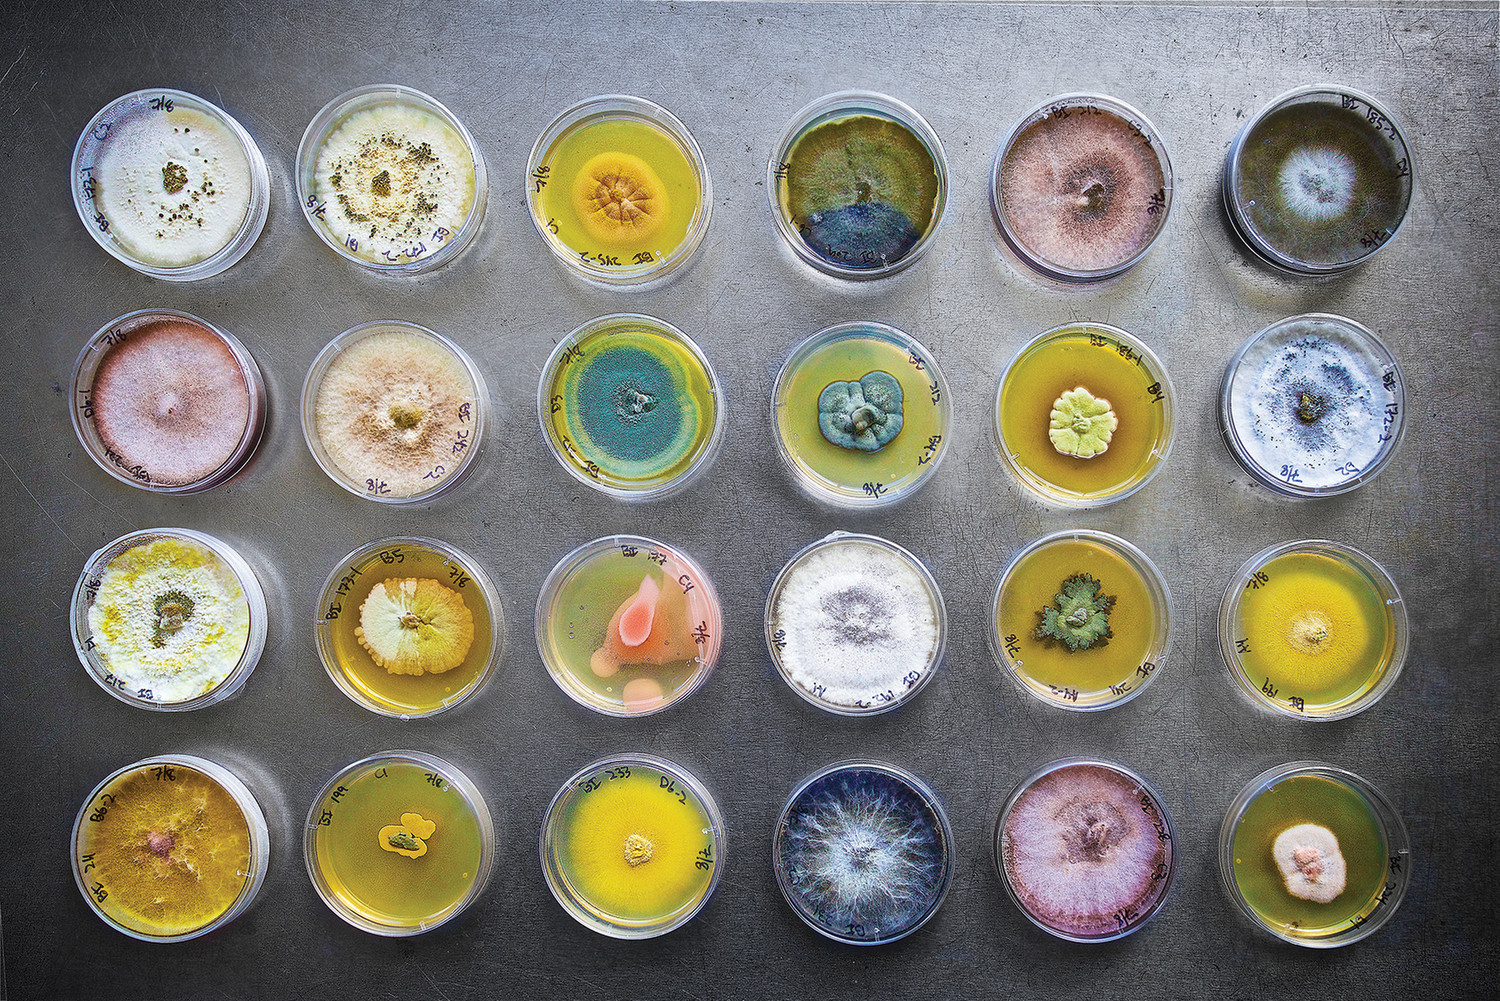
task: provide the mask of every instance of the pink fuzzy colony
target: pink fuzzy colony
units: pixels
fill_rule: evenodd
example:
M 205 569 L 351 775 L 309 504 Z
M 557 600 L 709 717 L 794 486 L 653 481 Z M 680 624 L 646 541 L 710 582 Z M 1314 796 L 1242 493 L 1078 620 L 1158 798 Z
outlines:
M 1152 197 L 1164 188 L 1164 175 L 1156 152 L 1124 119 L 1102 109 L 1094 114 L 1071 108 L 1065 118 L 1056 114 L 1040 118 L 1024 128 L 1003 158 L 998 190 L 1003 214 L 1015 240 L 1036 257 L 1067 270 L 1086 272 L 1116 267 L 1136 256 L 1150 243 L 1165 220 L 1164 211 L 1151 212 Z
M 1110 768 L 1078 763 L 1060 768 L 1041 777 L 1020 796 L 1008 815 L 1002 835 L 1002 861 L 1011 885 L 1024 907 L 1040 922 L 1067 934 L 1088 937 L 1125 932 L 1145 918 L 1166 889 L 1172 851 L 1170 841 L 1158 836 L 1166 828 L 1153 799 L 1131 777 Z
M 134 329 L 106 355 L 95 373 L 91 395 L 94 425 L 103 442 L 127 468 L 138 466 L 149 472 L 153 484 L 173 486 L 197 482 L 221 468 L 232 456 L 246 433 L 251 406 L 250 388 L 236 358 L 224 341 L 211 330 L 178 318 L 156 319 Z

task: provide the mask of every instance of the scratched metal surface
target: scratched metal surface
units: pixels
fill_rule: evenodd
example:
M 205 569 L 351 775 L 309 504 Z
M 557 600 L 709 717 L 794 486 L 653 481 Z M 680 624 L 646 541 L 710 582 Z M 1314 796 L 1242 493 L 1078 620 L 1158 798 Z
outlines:
M 1496 974 L 1496 616 L 1497 238 L 1497 18 L 1493 11 L 1264 8 L 633 4 L 599 9 L 324 3 L 292 5 L 9 5 L 0 17 L 0 207 L 5 252 L 0 495 L 4 752 L 4 965 L 14 997 L 462 997 L 504 993 L 583 996 L 1152 995 L 1458 994 Z M 257 906 L 225 930 L 193 943 L 153 948 L 112 932 L 86 909 L 68 872 L 67 833 L 82 796 L 111 768 L 163 750 L 207 753 L 237 768 L 257 790 L 273 828 L 272 868 Z M 80 128 L 106 100 L 147 85 L 186 88 L 228 108 L 258 140 L 273 170 L 268 229 L 244 262 L 217 278 L 177 287 L 136 275 L 97 249 L 79 224 L 68 196 L 67 161 Z M 1367 267 L 1332 281 L 1294 281 L 1253 264 L 1228 231 L 1217 200 L 1221 156 L 1241 121 L 1276 93 L 1310 80 L 1344 81 L 1380 96 L 1406 122 L 1418 156 L 1418 189 L 1405 232 Z M 78 668 L 65 625 L 69 594 L 86 555 L 125 531 L 165 524 L 205 529 L 239 543 L 262 576 L 273 609 L 267 653 L 239 699 L 192 715 L 145 714 L 106 697 Z M 188 309 L 235 331 L 260 361 L 271 390 L 269 433 L 250 467 L 228 485 L 196 498 L 159 499 L 117 484 L 93 465 L 73 441 L 64 386 L 82 339 L 114 315 L 150 304 Z M 493 178 L 486 230 L 456 265 L 424 278 L 378 280 L 336 260 L 309 231 L 292 199 L 291 164 L 304 124 L 336 93 L 379 80 L 411 84 L 447 102 L 478 137 Z M 1322 955 L 1273 942 L 1238 921 L 1219 884 L 1214 852 L 1223 810 L 1242 783 L 1270 764 L 1306 756 L 1352 767 L 1383 789 L 1403 813 L 1418 855 L 1412 890 L 1394 922 L 1361 946 Z M 525 153 L 552 115 L 585 95 L 635 92 L 668 106 L 694 130 L 714 176 L 715 216 L 700 258 L 672 285 L 642 294 L 585 287 L 563 275 L 532 230 L 522 199 Z M 349 760 L 392 746 L 435 751 L 467 769 L 496 807 L 501 864 L 477 908 L 447 929 L 404 943 L 370 937 L 339 922 L 314 895 L 301 860 L 301 824 L 319 784 Z M 587 318 L 624 308 L 659 314 L 699 339 L 727 386 L 732 428 L 712 478 L 672 501 L 631 507 L 575 486 L 543 449 L 533 408 L 537 373 L 556 338 Z M 1126 278 L 1094 289 L 1057 288 L 1022 271 L 995 240 L 985 193 L 992 149 L 1018 115 L 1051 93 L 1097 88 L 1146 110 L 1169 140 L 1178 198 L 1163 242 Z M 1313 727 L 1253 713 L 1233 692 L 1216 647 L 1215 610 L 1231 571 L 1265 545 L 1302 536 L 1350 541 L 1383 561 L 1404 589 L 1416 631 L 1404 678 L 1379 706 L 1346 722 Z M 1368 488 L 1321 503 L 1283 501 L 1250 483 L 1222 448 L 1213 418 L 1221 370 L 1243 340 L 1270 320 L 1308 309 L 1348 314 L 1380 332 L 1406 368 L 1411 427 L 1395 464 Z M 339 330 L 384 316 L 414 319 L 455 337 L 482 366 L 496 405 L 496 433 L 470 482 L 431 506 L 386 509 L 345 494 L 318 471 L 300 438 L 296 394 L 313 355 Z M 824 513 L 799 496 L 773 460 L 767 400 L 780 359 L 807 332 L 854 317 L 890 322 L 923 340 L 944 364 L 955 398 L 954 445 L 935 482 L 908 504 L 874 516 Z M 500 586 L 511 637 L 497 680 L 469 707 L 407 725 L 364 712 L 333 688 L 315 657 L 310 608 L 332 561 L 369 540 L 397 533 L 435 535 L 480 556 Z M 901 276 L 866 286 L 820 280 L 777 243 L 761 181 L 770 146 L 788 118 L 813 97 L 848 86 L 881 89 L 920 108 L 946 143 L 954 182 L 948 216 L 929 256 Z M 662 940 L 619 944 L 586 932 L 548 897 L 536 855 L 540 814 L 558 785 L 586 761 L 616 749 L 650 750 L 690 766 L 714 790 L 729 820 L 728 871 L 700 918 Z M 573 545 L 613 531 L 658 535 L 698 556 L 725 600 L 729 639 L 717 673 L 687 702 L 643 721 L 608 720 L 573 705 L 547 679 L 531 638 L 531 611 L 543 574 Z M 1022 494 L 998 464 L 989 416 L 1001 366 L 1027 337 L 1068 319 L 1108 320 L 1144 337 L 1175 378 L 1181 417 L 1176 449 L 1162 475 L 1133 499 L 1090 514 L 1047 509 Z M 1000 891 L 988 847 L 995 813 L 1014 783 L 1040 763 L 1080 752 L 1133 764 L 1161 789 L 1178 826 L 1182 869 L 1169 906 L 1146 930 L 1112 947 L 1068 946 L 1033 929 Z M 768 863 L 771 825 L 792 784 L 827 761 L 870 754 L 912 768 L 941 793 L 958 841 L 956 885 L 938 917 L 908 941 L 869 951 L 831 945 L 801 925 L 778 896 Z M 1037 703 L 999 673 L 985 645 L 986 610 L 999 567 L 1027 540 L 1073 525 L 1103 528 L 1136 541 L 1162 568 L 1176 597 L 1175 647 L 1157 684 L 1123 709 L 1075 716 Z M 762 601 L 775 571 L 801 546 L 835 528 L 870 530 L 907 545 L 931 566 L 946 595 L 953 630 L 943 671 L 910 705 L 875 719 L 838 719 L 807 706 L 774 675 L 759 635 Z

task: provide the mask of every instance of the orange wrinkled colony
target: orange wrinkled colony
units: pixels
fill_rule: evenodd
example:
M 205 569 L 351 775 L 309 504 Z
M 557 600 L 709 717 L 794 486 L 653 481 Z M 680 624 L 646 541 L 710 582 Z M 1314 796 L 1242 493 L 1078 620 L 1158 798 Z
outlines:
M 624 665 L 637 664 L 660 665 L 689 658 L 694 652 L 694 643 L 688 629 L 686 596 L 673 587 L 664 591 L 652 576 L 647 574 L 634 594 L 615 611 L 606 630 L 604 645 L 593 653 L 589 665 L 598 677 L 612 677 Z

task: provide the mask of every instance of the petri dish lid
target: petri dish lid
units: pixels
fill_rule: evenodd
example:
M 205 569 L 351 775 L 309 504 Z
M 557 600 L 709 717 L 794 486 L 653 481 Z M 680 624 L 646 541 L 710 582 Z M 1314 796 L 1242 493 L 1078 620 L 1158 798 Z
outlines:
M 73 152 L 70 175 L 74 205 L 87 232 L 105 251 L 137 271 L 165 281 L 192 281 L 221 273 L 245 257 L 262 231 L 269 211 L 269 175 L 264 157 L 247 131 L 225 111 L 196 95 L 169 88 L 155 88 L 128 93 L 102 108 L 83 130 Z M 157 186 L 165 197 L 153 202 L 158 218 L 130 215 L 131 201 L 115 201 L 114 192 L 121 187 L 128 191 L 138 177 L 154 197 Z M 182 222 L 197 244 L 171 249 L 161 231 L 149 232 L 164 214 Z M 244 207 L 233 204 L 220 213 L 219 204 L 235 192 L 237 185 L 243 188 Z M 120 157 L 133 152 L 151 162 L 131 165 L 118 162 Z M 197 126 L 201 142 L 191 143 L 185 137 Z M 244 165 L 217 162 L 226 156 Z

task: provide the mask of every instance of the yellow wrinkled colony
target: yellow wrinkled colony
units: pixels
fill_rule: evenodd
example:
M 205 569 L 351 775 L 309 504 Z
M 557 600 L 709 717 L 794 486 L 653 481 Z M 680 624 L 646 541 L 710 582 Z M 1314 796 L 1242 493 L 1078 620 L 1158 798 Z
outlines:
M 573 205 L 587 232 L 611 250 L 632 247 L 653 235 L 667 217 L 669 205 L 665 187 L 652 167 L 641 158 L 627 153 L 605 152 L 592 157 L 580 171 L 574 182 Z
M 463 663 L 474 638 L 473 616 L 460 594 L 436 580 L 423 578 L 392 578 L 376 584 L 360 608 L 360 626 L 355 629 L 355 637 L 376 663 L 392 674 L 419 676 L 447 672 Z

